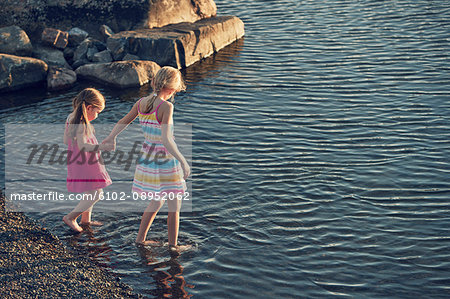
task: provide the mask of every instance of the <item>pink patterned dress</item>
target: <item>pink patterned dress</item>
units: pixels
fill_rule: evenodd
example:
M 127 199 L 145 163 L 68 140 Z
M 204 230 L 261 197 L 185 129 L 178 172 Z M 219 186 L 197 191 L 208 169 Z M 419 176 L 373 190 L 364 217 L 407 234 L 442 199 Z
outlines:
M 111 178 L 107 172 L 102 160 L 100 151 L 94 152 L 90 152 L 80 151 L 76 142 L 69 138 L 68 143 L 67 166 L 67 190 L 70 192 L 82 193 L 88 191 L 103 188 L 112 184 Z M 96 138 L 93 134 L 85 139 L 88 144 L 99 144 Z M 68 124 L 66 121 L 66 135 L 68 132 Z

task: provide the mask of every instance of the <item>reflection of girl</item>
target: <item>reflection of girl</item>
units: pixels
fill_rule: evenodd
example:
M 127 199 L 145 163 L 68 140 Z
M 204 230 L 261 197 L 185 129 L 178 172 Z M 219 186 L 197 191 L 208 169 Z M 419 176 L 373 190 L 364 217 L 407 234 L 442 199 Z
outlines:
M 155 292 L 158 298 L 190 298 L 191 296 L 185 288 L 194 288 L 194 286 L 186 283 L 185 279 L 182 275 L 184 269 L 178 260 L 179 253 L 174 251 L 171 252 L 171 259 L 159 262 L 155 253 L 143 247 L 139 247 L 139 252 L 143 261 L 147 268 L 145 272 L 150 274 L 152 282 L 156 282 L 156 290 L 151 292 Z
M 77 95 L 73 100 L 73 112 L 68 116 L 64 136 L 64 143 L 68 145 L 67 174 L 67 188 L 69 192 L 85 193 L 85 195 L 73 211 L 63 217 L 63 221 L 76 232 L 81 232 L 82 228 L 78 224 L 76 220 L 81 214 L 81 224 L 101 225 L 100 222 L 91 221 L 91 214 L 93 205 L 98 201 L 103 188 L 112 183 L 104 165 L 99 161 L 100 157 L 100 150 L 112 150 L 114 145 L 106 144 L 99 145 L 94 135 L 94 130 L 90 122 L 97 118 L 98 114 L 102 112 L 105 106 L 105 101 L 100 92 L 92 88 L 86 88 Z

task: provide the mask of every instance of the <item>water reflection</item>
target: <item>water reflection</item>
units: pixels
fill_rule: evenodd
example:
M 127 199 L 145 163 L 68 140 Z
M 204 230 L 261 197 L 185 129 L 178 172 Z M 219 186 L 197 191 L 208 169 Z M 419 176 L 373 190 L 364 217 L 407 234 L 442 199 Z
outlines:
M 246 38 L 242 38 L 229 45 L 215 54 L 192 65 L 186 69 L 182 70 L 184 77 L 186 82 L 191 83 L 196 83 L 208 78 L 214 77 L 218 73 L 231 62 L 235 60 L 239 57 L 244 45 L 244 39 Z
M 145 273 L 155 281 L 155 287 L 148 291 L 149 295 L 152 295 L 158 298 L 188 298 L 193 297 L 185 289 L 185 287 L 193 289 L 195 285 L 187 284 L 182 274 L 184 269 L 182 265 L 178 262 L 179 253 L 175 252 L 161 252 L 157 248 L 150 248 L 142 246 L 138 246 L 138 251 L 144 264 L 146 269 L 144 273 Z M 170 259 L 162 260 L 162 254 L 170 254 Z
M 244 45 L 244 38 L 241 38 L 223 49 L 207 58 L 193 64 L 186 69 L 181 70 L 185 81 L 189 84 L 200 82 L 206 78 L 210 78 L 221 72 L 229 63 L 235 60 L 239 57 Z M 115 94 L 119 96 L 121 100 L 130 101 L 134 101 L 138 98 L 144 97 L 151 93 L 152 89 L 150 84 L 146 84 L 138 89 L 134 88 L 124 89 L 111 89 Z

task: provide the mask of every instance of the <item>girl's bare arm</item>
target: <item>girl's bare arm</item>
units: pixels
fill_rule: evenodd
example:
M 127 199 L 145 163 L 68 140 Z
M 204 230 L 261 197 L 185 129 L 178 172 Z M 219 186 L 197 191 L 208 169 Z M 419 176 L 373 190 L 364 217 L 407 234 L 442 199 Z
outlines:
M 162 137 L 162 141 L 165 147 L 169 152 L 171 154 L 182 164 L 187 164 L 186 160 L 179 150 L 173 138 L 171 127 L 173 124 L 173 118 L 172 120 L 173 112 L 173 104 L 166 102 L 169 105 L 161 105 L 160 109 L 163 108 L 163 112 L 161 124 Z
M 118 121 L 111 132 L 108 136 L 102 143 L 107 143 L 114 142 L 116 136 L 120 134 L 131 122 L 135 120 L 138 115 L 138 109 L 139 101 L 133 105 L 133 106 L 127 115 L 125 115 L 122 119 Z

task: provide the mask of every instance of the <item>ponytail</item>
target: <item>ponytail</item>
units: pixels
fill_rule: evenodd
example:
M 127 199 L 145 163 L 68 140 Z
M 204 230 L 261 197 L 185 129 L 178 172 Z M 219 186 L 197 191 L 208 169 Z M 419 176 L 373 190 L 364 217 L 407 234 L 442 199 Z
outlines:
M 87 116 L 87 105 L 98 106 L 104 105 L 104 99 L 100 92 L 95 89 L 91 88 L 87 88 L 82 91 L 74 98 L 72 103 L 73 107 L 73 116 L 69 123 L 69 137 L 73 140 L 80 125 L 84 126 L 83 127 L 83 131 L 86 136 L 89 136 L 95 132 Z
M 157 93 L 153 93 L 150 98 L 147 102 L 147 104 L 144 110 L 145 112 L 143 113 L 148 113 L 153 109 L 153 105 L 155 101 L 158 96 L 158 94 Z

